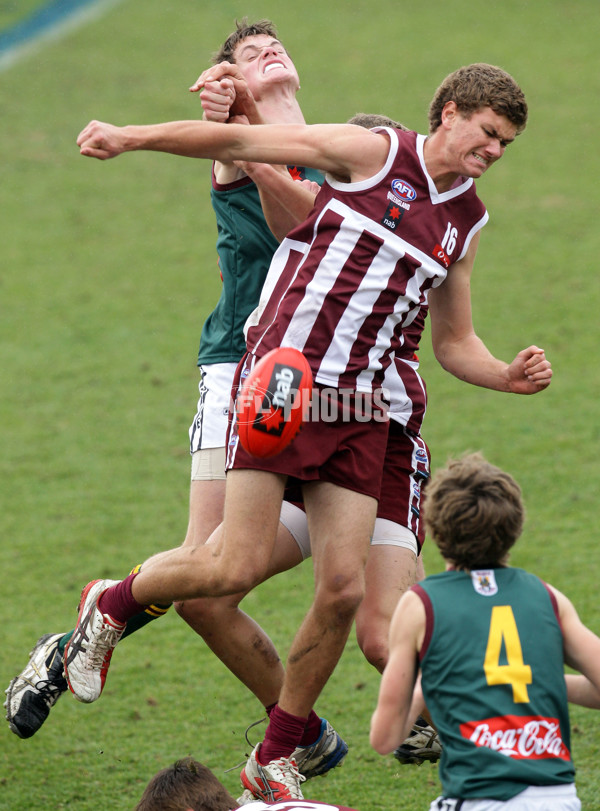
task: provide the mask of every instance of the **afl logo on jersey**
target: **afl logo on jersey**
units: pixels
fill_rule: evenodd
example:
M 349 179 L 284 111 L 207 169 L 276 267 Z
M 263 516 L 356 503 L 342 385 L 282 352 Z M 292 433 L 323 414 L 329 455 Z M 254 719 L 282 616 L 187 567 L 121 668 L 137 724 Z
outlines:
M 411 202 L 415 200 L 417 196 L 416 192 L 410 184 L 401 179 L 394 179 L 391 185 L 394 194 L 404 201 Z

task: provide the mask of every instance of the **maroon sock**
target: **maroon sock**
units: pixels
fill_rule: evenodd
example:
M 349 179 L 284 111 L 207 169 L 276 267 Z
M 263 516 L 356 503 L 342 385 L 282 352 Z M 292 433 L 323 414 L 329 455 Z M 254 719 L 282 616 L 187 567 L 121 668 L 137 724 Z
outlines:
M 105 590 L 98 600 L 98 608 L 103 614 L 107 614 L 120 623 L 125 623 L 134 616 L 144 610 L 147 606 L 139 604 L 133 597 L 131 589 L 133 581 L 138 573 L 127 576 L 124 580 Z
M 258 752 L 259 762 L 263 765 L 283 757 L 289 757 L 295 749 L 299 745 L 307 722 L 306 718 L 298 717 L 284 711 L 277 704 L 272 710 L 269 717 L 269 723 L 265 734 L 265 738 Z
M 314 710 L 311 710 L 300 742 L 300 746 L 306 746 L 314 744 L 320 736 L 321 732 L 321 719 Z
M 265 707 L 265 710 L 268 717 L 270 717 L 271 713 L 273 710 L 277 705 L 276 701 L 275 703 L 272 704 Z

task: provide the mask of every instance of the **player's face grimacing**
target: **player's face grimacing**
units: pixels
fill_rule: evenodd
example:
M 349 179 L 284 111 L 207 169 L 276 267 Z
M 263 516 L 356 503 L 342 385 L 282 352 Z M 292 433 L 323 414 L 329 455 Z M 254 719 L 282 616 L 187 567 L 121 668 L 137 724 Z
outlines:
M 448 129 L 448 156 L 455 165 L 457 174 L 475 178 L 479 177 L 495 162 L 501 158 L 508 144 L 512 143 L 516 135 L 516 127 L 504 116 L 487 107 L 478 110 L 467 117 L 458 110 L 454 102 L 448 102 L 443 113 L 443 125 Z
M 281 42 L 268 35 L 261 34 L 247 37 L 239 43 L 235 50 L 234 55 L 235 62 L 243 74 L 255 99 L 260 99 L 262 90 L 266 85 L 274 83 L 289 83 L 294 93 L 298 90 L 300 85 L 298 74 L 294 65 Z

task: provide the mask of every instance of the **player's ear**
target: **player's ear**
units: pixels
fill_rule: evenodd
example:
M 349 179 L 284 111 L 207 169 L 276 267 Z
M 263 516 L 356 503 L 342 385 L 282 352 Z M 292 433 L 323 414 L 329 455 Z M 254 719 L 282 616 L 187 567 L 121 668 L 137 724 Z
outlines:
M 454 121 L 458 115 L 458 109 L 455 101 L 451 100 L 444 105 L 441 115 L 442 124 L 446 129 L 451 128 Z

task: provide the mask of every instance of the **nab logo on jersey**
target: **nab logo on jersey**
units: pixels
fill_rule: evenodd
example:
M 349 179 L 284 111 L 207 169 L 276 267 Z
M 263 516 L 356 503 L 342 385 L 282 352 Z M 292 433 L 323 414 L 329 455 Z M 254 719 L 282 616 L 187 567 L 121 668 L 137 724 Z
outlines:
M 410 184 L 403 180 L 399 179 L 393 180 L 391 185 L 393 193 L 401 199 L 407 202 L 411 202 L 415 200 L 417 196 L 415 189 Z
M 382 224 L 393 231 L 397 228 L 404 214 L 404 210 L 399 205 L 392 202 L 389 205 L 382 220 Z

